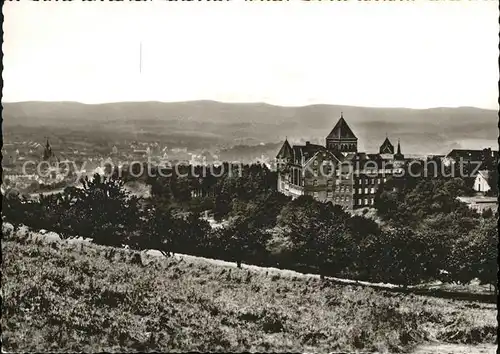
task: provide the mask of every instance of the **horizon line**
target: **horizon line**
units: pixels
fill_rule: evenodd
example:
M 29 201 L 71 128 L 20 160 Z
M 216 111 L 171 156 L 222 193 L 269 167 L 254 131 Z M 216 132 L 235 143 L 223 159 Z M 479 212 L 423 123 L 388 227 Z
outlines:
M 499 107 L 495 108 L 486 108 L 474 106 L 438 106 L 423 108 L 418 108 L 397 106 L 393 107 L 385 106 L 371 106 L 349 105 L 326 103 L 319 103 L 300 105 L 282 105 L 269 103 L 262 101 L 231 102 L 208 99 L 196 99 L 194 100 L 172 101 L 148 100 L 124 101 L 114 101 L 94 103 L 89 103 L 78 101 L 63 100 L 59 101 L 45 100 L 34 100 L 12 101 L 6 101 L 2 100 L 1 104 L 7 103 L 10 104 L 35 103 L 74 103 L 84 105 L 104 105 L 126 103 L 172 103 L 170 104 L 181 103 L 210 102 L 223 104 L 244 105 L 264 105 L 287 108 L 299 108 L 315 106 L 333 106 L 359 108 L 384 109 L 396 109 L 419 110 L 446 109 L 461 109 L 468 108 L 491 111 L 499 111 Z

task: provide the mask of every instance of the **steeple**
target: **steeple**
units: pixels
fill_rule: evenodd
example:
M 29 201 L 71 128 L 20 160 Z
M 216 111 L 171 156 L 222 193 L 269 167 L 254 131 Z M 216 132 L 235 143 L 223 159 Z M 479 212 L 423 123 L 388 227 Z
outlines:
M 398 139 L 397 153 L 394 155 L 394 159 L 397 160 L 404 160 L 404 156 L 401 152 L 400 139 Z
M 49 140 L 47 137 L 46 144 L 43 155 L 43 160 L 49 160 L 53 155 L 53 154 L 49 141 Z
M 326 138 L 326 145 L 327 149 L 342 152 L 357 152 L 357 138 L 351 129 L 348 125 L 343 116 L 343 112 L 341 112 L 341 116 L 340 118 L 332 130 Z

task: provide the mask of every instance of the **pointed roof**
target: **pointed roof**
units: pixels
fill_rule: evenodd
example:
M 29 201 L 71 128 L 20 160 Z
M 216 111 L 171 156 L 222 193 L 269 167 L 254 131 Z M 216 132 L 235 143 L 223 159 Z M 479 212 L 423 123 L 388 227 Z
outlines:
M 380 153 L 383 153 L 394 154 L 394 147 L 388 138 L 387 136 L 384 141 L 380 147 Z
M 402 160 L 404 159 L 404 155 L 401 152 L 400 140 L 398 139 L 397 153 L 394 156 L 396 160 Z
M 298 164 L 302 164 L 307 162 L 311 158 L 312 158 L 315 153 L 322 150 L 326 150 L 324 146 L 320 145 L 314 144 L 307 142 L 306 145 L 295 145 L 291 148 L 292 158 L 293 163 Z M 277 158 L 281 158 L 280 154 L 281 150 L 277 157 Z
M 292 158 L 293 154 L 293 152 L 292 148 L 289 143 L 287 139 L 285 139 L 285 141 L 282 146 L 277 155 L 277 158 Z
M 327 139 L 357 139 L 357 138 L 352 131 L 343 117 L 343 115 L 341 112 L 341 116 L 339 120 L 335 126 L 327 137 Z

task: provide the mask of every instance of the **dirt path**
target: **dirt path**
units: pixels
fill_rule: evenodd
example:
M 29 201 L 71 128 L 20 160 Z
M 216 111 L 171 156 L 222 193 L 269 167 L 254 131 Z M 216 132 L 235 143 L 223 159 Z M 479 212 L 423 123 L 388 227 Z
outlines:
M 492 354 L 496 353 L 497 349 L 497 345 L 491 344 L 475 345 L 447 344 L 432 344 L 430 345 L 424 345 L 417 347 L 415 351 L 411 352 L 413 354 Z

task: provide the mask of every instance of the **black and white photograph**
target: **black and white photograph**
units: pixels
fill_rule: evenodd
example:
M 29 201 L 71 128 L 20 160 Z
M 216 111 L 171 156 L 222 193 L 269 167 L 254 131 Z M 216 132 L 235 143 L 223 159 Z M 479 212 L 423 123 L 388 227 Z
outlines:
M 205 353 L 355 353 L 492 354 L 497 352 L 499 143 L 499 0 L 353 0 L 47 1 L 20 0 L 3 2 L 1 192 L 2 196 L 1 345 L 4 353 Z

